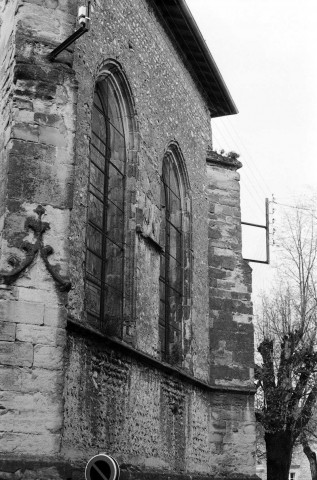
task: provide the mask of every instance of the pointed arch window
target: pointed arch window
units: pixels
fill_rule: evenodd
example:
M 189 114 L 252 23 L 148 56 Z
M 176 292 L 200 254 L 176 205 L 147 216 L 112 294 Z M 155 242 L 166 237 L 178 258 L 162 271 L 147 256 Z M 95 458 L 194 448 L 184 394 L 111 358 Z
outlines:
M 183 225 L 182 204 L 183 202 L 181 190 L 180 177 L 175 159 L 172 153 L 168 152 L 165 156 L 163 162 L 161 185 L 161 204 L 163 214 L 161 232 L 161 244 L 163 248 L 160 260 L 160 305 L 159 326 L 161 351 L 162 359 L 175 363 L 180 363 L 182 352 L 182 335 L 184 288 L 184 242 Z
M 118 335 L 123 314 L 124 280 L 124 213 L 126 154 L 126 149 L 123 117 L 118 94 L 110 75 L 96 85 L 92 113 L 92 120 L 89 167 L 88 215 L 86 255 L 86 306 L 88 321 L 95 326 L 102 329 L 107 325 L 111 325 Z

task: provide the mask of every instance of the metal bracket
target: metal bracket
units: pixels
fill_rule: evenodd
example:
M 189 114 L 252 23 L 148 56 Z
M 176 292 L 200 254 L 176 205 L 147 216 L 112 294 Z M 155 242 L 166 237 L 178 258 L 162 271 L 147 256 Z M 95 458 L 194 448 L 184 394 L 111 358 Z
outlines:
M 79 13 L 78 17 L 81 27 L 77 30 L 63 42 L 47 55 L 48 60 L 54 61 L 57 55 L 58 55 L 79 38 L 85 33 L 89 31 L 90 27 L 90 2 L 88 2 L 87 11 L 87 16 L 81 15 L 81 9 L 86 7 L 79 7 Z
M 270 262 L 270 254 L 269 233 L 269 202 L 268 198 L 265 199 L 266 219 L 266 224 L 264 225 L 260 225 L 247 222 L 241 222 L 242 225 L 246 225 L 255 227 L 260 228 L 264 228 L 266 231 L 266 260 L 264 261 L 244 258 L 245 261 L 251 262 L 265 264 L 269 264 Z

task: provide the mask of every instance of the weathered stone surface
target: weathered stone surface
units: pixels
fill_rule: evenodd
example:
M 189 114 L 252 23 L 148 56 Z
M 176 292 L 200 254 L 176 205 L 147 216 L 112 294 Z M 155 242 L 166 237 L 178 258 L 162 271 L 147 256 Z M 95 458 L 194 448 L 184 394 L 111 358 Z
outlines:
M 223 163 L 224 168 L 220 169 L 216 164 L 208 161 L 207 172 L 209 180 L 208 189 L 208 196 L 210 204 L 209 225 L 209 295 L 210 321 L 210 348 L 211 354 L 210 379 L 218 385 L 232 384 L 252 386 L 253 352 L 252 307 L 250 299 L 251 283 L 250 268 L 242 258 L 241 218 L 240 214 L 239 195 L 232 197 L 232 190 L 239 193 L 239 175 L 233 170 L 240 165 L 233 165 L 230 159 L 223 158 L 217 153 L 217 162 Z M 232 202 L 236 198 L 236 203 Z
M 0 432 L 0 440 L 1 452 L 4 453 L 12 454 L 13 450 L 16 454 L 41 455 L 57 455 L 60 449 L 60 434 L 53 434 L 48 432 L 45 434 L 38 434 L 7 432 Z
M 16 368 L 13 366 L 0 366 L 0 390 L 25 393 L 34 393 L 39 392 L 44 393 L 55 394 L 62 391 L 63 387 L 63 375 L 62 371 L 52 371 L 42 368 L 35 368 L 31 369 L 27 368 Z
M 33 362 L 33 346 L 31 343 L 19 342 L 10 342 L 0 341 L 0 365 L 7 365 L 24 366 L 28 367 L 32 366 Z
M 60 431 L 62 423 L 62 407 L 60 402 L 56 403 L 53 396 L 48 396 L 38 392 L 30 395 L 25 393 L 21 394 L 17 393 L 13 396 L 11 391 L 7 392 L 1 390 L 0 395 L 1 421 L 1 430 L 10 432 L 43 434 L 47 431 L 55 433 Z M 35 410 L 38 413 L 34 415 Z
M 28 324 L 33 324 L 42 325 L 44 322 L 44 305 L 39 303 L 32 302 L 16 301 L 12 301 L 9 300 L 5 301 L 0 301 L 0 319 L 3 321 L 19 323 Z
M 1 321 L 0 324 L 0 340 L 3 341 L 15 341 L 16 324 L 14 323 L 5 322 Z
M 39 344 L 55 346 L 63 346 L 65 342 L 66 334 L 65 329 L 46 326 L 28 325 L 22 324 L 18 324 L 16 331 L 16 340 L 23 342 L 28 342 L 34 344 Z
M 116 353 L 100 342 L 89 341 L 72 334 L 69 338 L 69 354 L 67 366 L 67 384 L 65 409 L 66 415 L 64 448 L 72 458 L 82 458 L 85 452 L 89 455 L 101 448 L 110 449 L 120 462 L 136 466 L 142 464 L 142 472 L 150 467 L 177 470 L 182 464 L 187 469 L 202 474 L 208 470 L 211 479 L 221 472 L 225 479 L 237 473 L 242 457 L 244 467 L 252 476 L 254 447 L 254 439 L 253 406 L 249 395 L 209 392 L 169 375 L 165 376 L 159 369 L 150 368 L 129 355 Z M 118 425 L 112 429 L 111 439 L 107 435 L 109 425 Z M 229 368 L 225 366 L 223 379 L 231 372 Z M 188 416 L 191 420 L 187 425 Z M 72 448 L 75 441 L 76 449 Z
M 63 357 L 64 351 L 62 347 L 54 347 L 43 345 L 36 345 L 34 348 L 34 367 L 45 368 L 51 370 L 58 370 L 62 369 L 63 365 Z
M 48 326 L 51 326 L 58 327 L 62 328 L 66 326 L 67 318 L 67 311 L 66 309 L 61 307 L 60 308 L 52 307 L 54 306 L 45 305 L 44 316 L 44 324 Z

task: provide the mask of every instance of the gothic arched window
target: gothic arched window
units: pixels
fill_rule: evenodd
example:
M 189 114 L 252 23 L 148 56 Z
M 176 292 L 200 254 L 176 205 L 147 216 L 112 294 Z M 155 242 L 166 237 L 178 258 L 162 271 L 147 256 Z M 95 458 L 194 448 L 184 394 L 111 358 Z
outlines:
M 96 84 L 92 112 L 88 206 L 88 218 L 86 248 L 86 307 L 89 322 L 98 328 L 111 328 L 114 334 L 119 334 L 123 317 L 124 277 L 124 204 L 126 157 L 126 149 L 123 116 L 119 94 L 110 74 Z
M 161 245 L 163 249 L 160 261 L 160 313 L 159 320 L 160 342 L 162 359 L 166 360 L 172 363 L 180 363 L 182 355 L 182 335 L 184 311 L 184 265 L 185 247 L 183 225 L 183 205 L 184 199 L 182 193 L 181 179 L 175 156 L 172 151 L 168 151 L 164 157 L 163 161 L 161 185 L 162 224 L 161 229 Z

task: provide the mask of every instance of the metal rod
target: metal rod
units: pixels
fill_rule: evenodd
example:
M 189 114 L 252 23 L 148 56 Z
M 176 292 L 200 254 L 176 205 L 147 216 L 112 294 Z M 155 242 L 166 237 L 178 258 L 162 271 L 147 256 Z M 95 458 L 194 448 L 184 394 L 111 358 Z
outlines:
M 87 10 L 87 15 L 85 18 L 85 23 L 77 30 L 63 42 L 47 55 L 47 58 L 51 61 L 53 61 L 56 57 L 58 55 L 70 45 L 79 38 L 90 29 L 90 1 L 88 1 Z
M 266 258 L 268 265 L 270 262 L 270 245 L 269 226 L 269 202 L 268 198 L 265 199 L 266 213 Z
M 245 222 L 241 221 L 241 224 L 245 225 L 252 226 L 260 228 L 262 228 L 266 229 L 267 227 L 267 225 L 260 225 L 247 222 Z
M 83 25 L 69 37 L 52 51 L 47 57 L 50 61 L 53 61 L 56 57 L 59 54 L 86 32 L 88 31 L 88 28 L 84 25 Z
M 242 259 L 249 262 L 264 264 L 268 264 L 267 260 L 264 261 L 251 259 L 245 258 Z

